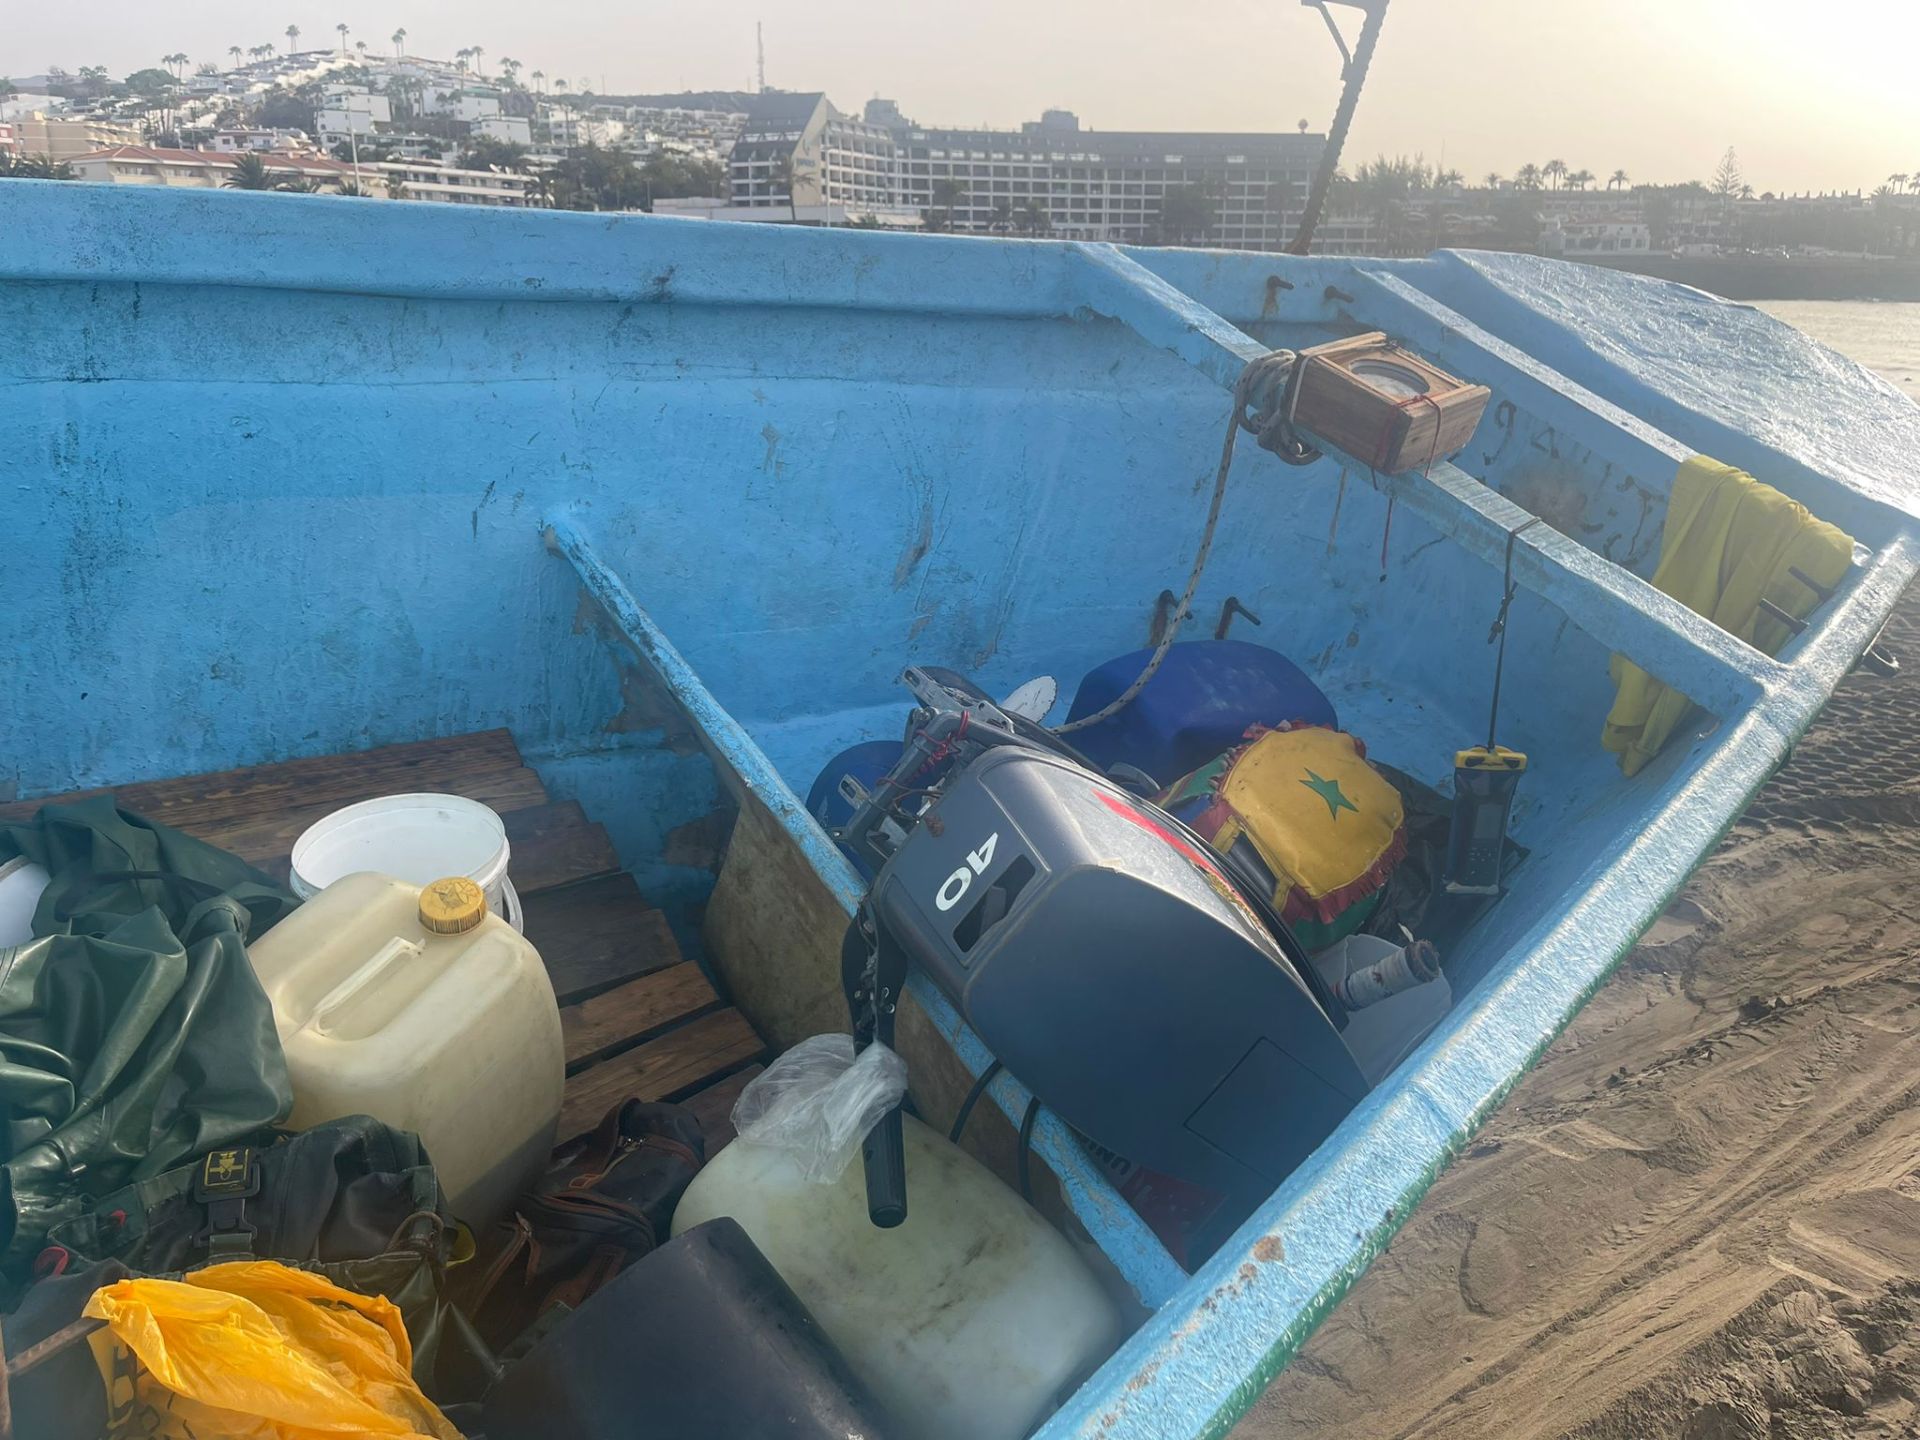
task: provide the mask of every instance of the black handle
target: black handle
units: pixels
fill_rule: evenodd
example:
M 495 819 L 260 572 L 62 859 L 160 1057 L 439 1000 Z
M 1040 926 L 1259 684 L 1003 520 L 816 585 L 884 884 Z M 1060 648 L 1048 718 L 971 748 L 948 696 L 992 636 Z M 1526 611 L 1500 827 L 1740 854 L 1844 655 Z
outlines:
M 885 1114 L 868 1134 L 861 1148 L 870 1220 L 877 1228 L 888 1229 L 899 1226 L 907 1217 L 907 1203 L 902 1112 L 896 1107 Z

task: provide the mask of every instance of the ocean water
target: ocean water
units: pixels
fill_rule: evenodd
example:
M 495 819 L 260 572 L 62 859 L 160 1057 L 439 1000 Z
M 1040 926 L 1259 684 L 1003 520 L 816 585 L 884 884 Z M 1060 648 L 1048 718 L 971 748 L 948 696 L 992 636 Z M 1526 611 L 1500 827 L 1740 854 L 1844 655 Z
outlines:
M 1920 401 L 1920 302 L 1832 301 L 1759 301 L 1755 305 L 1890 380 L 1915 399 Z

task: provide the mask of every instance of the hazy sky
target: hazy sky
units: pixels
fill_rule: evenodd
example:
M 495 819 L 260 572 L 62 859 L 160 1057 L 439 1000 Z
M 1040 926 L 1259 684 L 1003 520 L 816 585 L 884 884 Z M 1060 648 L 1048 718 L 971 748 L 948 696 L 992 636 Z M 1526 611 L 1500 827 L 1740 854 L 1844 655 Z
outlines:
M 749 86 L 754 72 L 754 21 L 764 20 L 770 85 L 824 91 L 845 110 L 879 93 L 925 123 L 1015 125 L 1049 105 L 1071 108 L 1093 129 L 1288 129 L 1303 117 L 1324 131 L 1338 91 L 1338 58 L 1317 14 L 1292 0 L 722 0 L 666 5 L 653 0 L 325 0 L 272 0 L 95 0 L 83 6 L 0 0 L 0 75 L 104 63 L 118 76 L 174 50 L 223 62 L 228 45 L 283 44 L 286 25 L 299 24 L 305 45 L 330 41 L 340 20 L 376 48 L 403 25 L 414 53 L 446 57 L 461 46 L 482 45 L 489 72 L 501 56 L 612 92 Z M 1920 172 L 1920 0 L 1813 3 L 1809 0 L 1394 0 L 1347 155 L 1420 152 L 1475 177 L 1557 157 L 1604 177 L 1620 166 L 1638 180 L 1706 179 L 1730 144 L 1756 189 L 1871 188 L 1893 172 Z M 1338 10 L 1351 34 L 1359 13 Z

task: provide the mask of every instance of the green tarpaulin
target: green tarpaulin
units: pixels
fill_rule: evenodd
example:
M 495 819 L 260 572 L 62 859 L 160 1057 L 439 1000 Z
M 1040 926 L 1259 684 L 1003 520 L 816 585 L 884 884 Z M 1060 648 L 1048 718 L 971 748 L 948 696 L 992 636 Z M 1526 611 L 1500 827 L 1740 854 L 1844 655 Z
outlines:
M 110 796 L 44 807 L 30 824 L 0 825 L 0 863 L 24 854 L 53 876 L 35 914 L 33 941 L 0 953 L 0 1118 L 4 1118 L 3 1266 L 15 1276 L 37 1255 L 49 1227 L 82 1212 L 91 1200 L 273 1125 L 288 1114 L 291 1093 L 271 1011 L 246 957 L 245 945 L 290 912 L 299 902 L 269 877 L 215 847 L 115 808 Z

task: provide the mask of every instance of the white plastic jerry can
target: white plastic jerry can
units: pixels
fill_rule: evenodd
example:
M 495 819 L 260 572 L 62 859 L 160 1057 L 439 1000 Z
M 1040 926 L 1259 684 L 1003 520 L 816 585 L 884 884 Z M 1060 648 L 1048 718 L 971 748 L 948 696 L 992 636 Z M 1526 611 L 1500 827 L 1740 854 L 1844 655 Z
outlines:
M 555 993 L 537 950 L 502 919 L 489 913 L 481 888 L 464 876 L 416 886 L 375 873 L 357 873 L 330 884 L 249 947 L 250 959 L 273 1008 L 294 1094 L 289 1126 L 301 1130 L 346 1115 L 365 1114 L 421 1137 L 454 1214 L 478 1230 L 501 1216 L 542 1170 L 554 1143 L 564 1081 L 564 1051 Z
M 673 1217 L 675 1234 L 722 1215 L 735 1218 L 897 1423 L 900 1440 L 1022 1440 L 1114 1350 L 1123 1335 L 1120 1313 L 1089 1268 L 1064 1238 L 985 1167 L 912 1117 L 904 1117 L 908 1218 L 897 1228 L 878 1230 L 869 1219 L 862 1166 L 856 1157 L 836 1183 L 807 1180 L 791 1151 L 736 1138 L 708 1162 L 685 1193 Z

